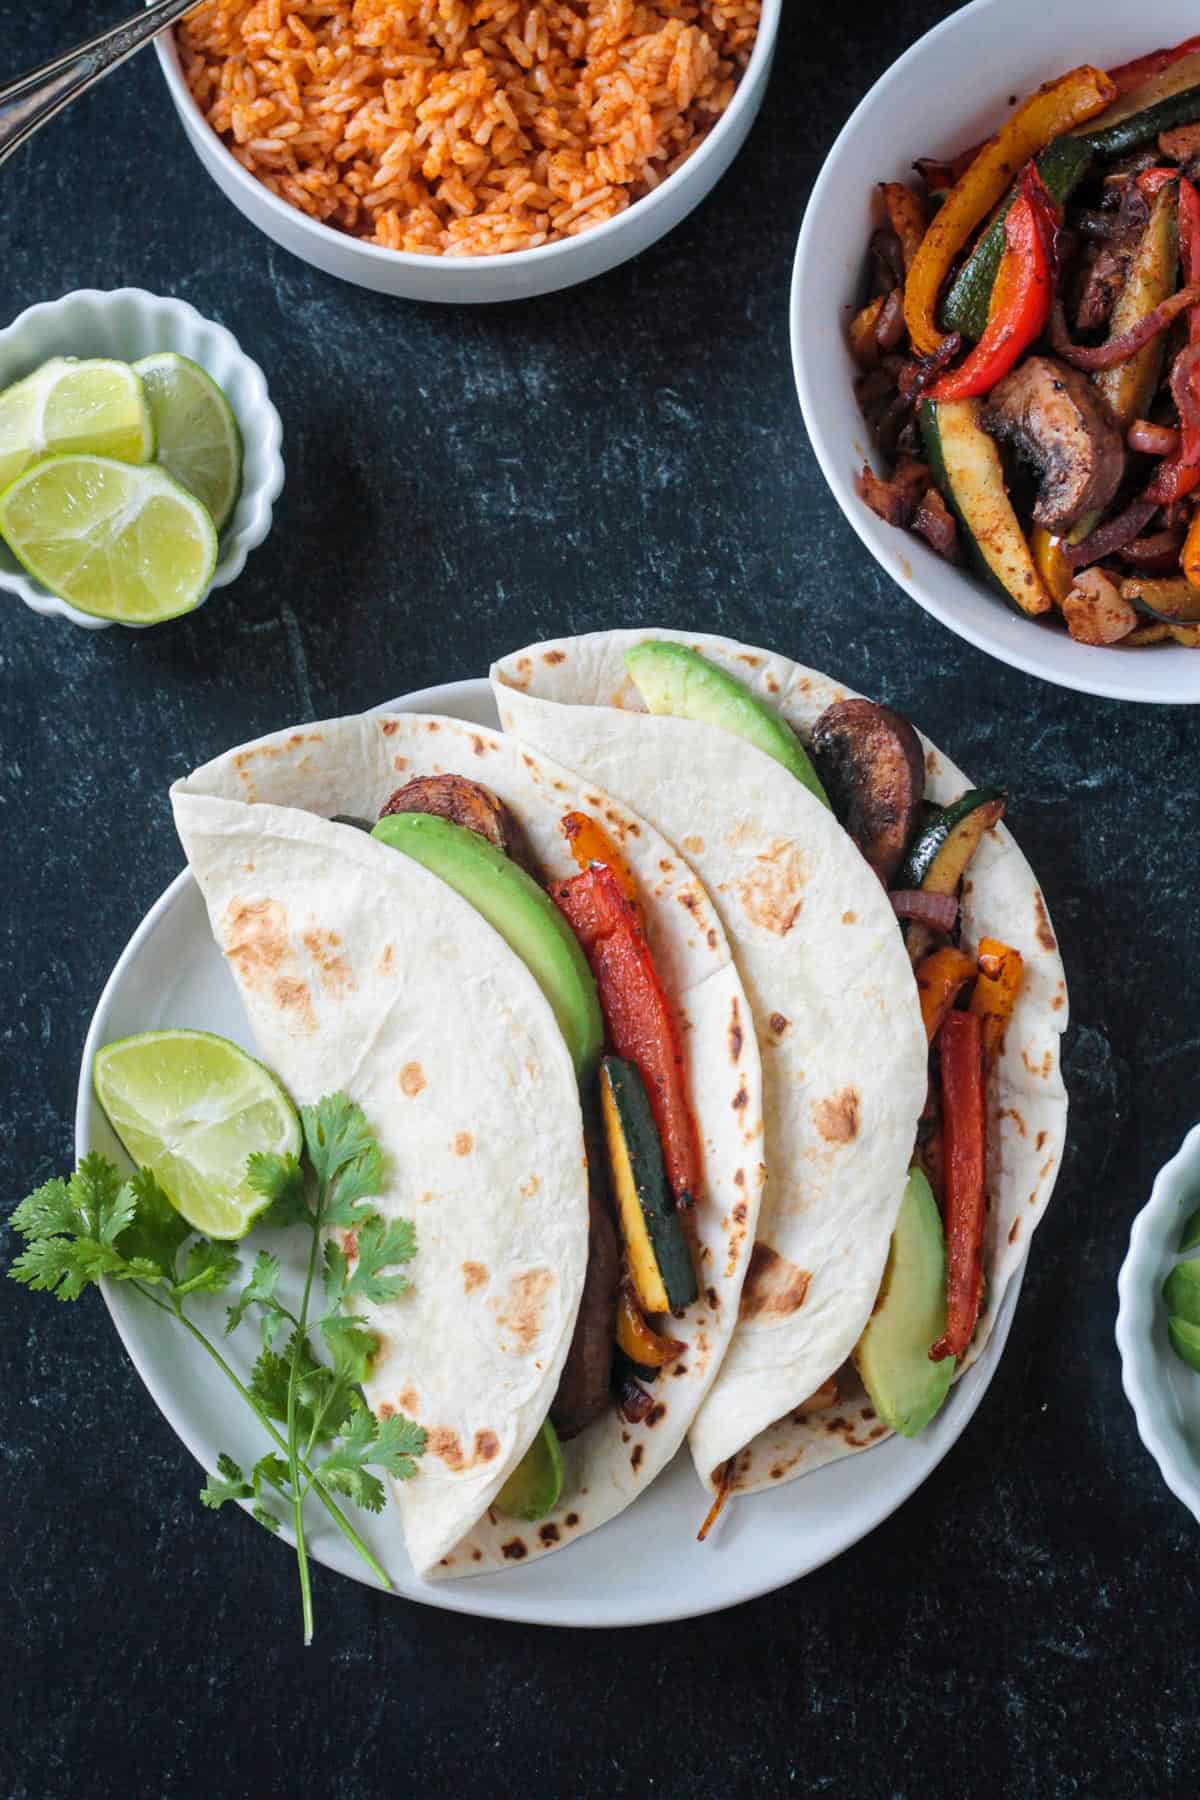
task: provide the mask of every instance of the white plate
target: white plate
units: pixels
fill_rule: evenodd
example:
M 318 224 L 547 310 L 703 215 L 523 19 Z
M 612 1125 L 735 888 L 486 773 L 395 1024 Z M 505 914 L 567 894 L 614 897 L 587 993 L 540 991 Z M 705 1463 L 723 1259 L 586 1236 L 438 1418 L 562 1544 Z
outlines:
M 1150 1200 L 1134 1221 L 1129 1250 L 1118 1280 L 1120 1302 L 1116 1330 L 1125 1392 L 1134 1410 L 1141 1440 L 1155 1459 L 1166 1484 L 1200 1522 L 1200 1375 L 1175 1355 L 1168 1342 L 1166 1306 L 1161 1296 L 1163 1283 L 1178 1258 L 1178 1246 L 1184 1223 L 1200 1205 L 1200 1128 L 1192 1129 L 1176 1156 L 1162 1168 L 1155 1181 Z
M 887 1518 L 931 1473 L 961 1434 L 986 1392 L 1008 1335 L 1021 1277 L 1012 1282 L 984 1356 L 957 1387 L 939 1419 L 916 1441 L 892 1440 L 778 1490 L 735 1502 L 707 1545 L 694 1540 L 708 1504 L 684 1450 L 644 1497 L 613 1522 L 563 1552 L 503 1573 L 428 1587 L 411 1576 L 396 1515 L 354 1517 L 403 1596 L 445 1609 L 530 1623 L 594 1627 L 648 1624 L 708 1613 L 774 1590 L 831 1560 Z M 204 1027 L 251 1047 L 248 1028 L 237 992 L 213 943 L 200 891 L 186 870 L 167 889 L 131 938 L 102 993 L 84 1048 L 76 1117 L 76 1152 L 119 1150 L 92 1092 L 89 1071 L 96 1049 L 113 1038 L 164 1025 Z M 247 1409 L 232 1403 L 228 1383 L 178 1328 L 127 1290 L 112 1285 L 104 1293 L 119 1335 L 158 1406 L 191 1453 L 210 1471 L 222 1449 L 247 1467 L 263 1450 L 261 1432 Z M 393 702 L 387 710 L 436 711 L 493 727 L 499 725 L 487 681 L 473 680 L 425 690 Z M 366 1571 L 315 1506 L 311 1510 L 313 1555 L 329 1567 L 363 1580 Z M 207 1320 L 218 1337 L 223 1323 L 223 1302 L 212 1301 Z M 224 1528 L 196 1508 L 196 1533 Z M 230 1357 L 245 1375 L 249 1358 Z M 280 1580 L 292 1578 L 280 1553 Z

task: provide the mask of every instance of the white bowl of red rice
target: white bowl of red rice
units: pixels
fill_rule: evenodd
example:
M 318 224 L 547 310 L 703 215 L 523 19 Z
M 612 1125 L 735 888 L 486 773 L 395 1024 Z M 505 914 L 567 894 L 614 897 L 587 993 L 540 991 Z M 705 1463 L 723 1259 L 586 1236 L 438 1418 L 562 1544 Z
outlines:
M 856 368 L 847 345 L 847 326 L 861 302 L 875 182 L 909 180 L 916 158 L 953 156 L 1002 125 L 1014 97 L 1027 95 L 1052 78 L 1084 62 L 1108 69 L 1189 37 L 1197 30 L 1196 0 L 1144 0 L 1138 7 L 1096 6 L 1088 0 L 975 0 L 924 36 L 882 76 L 853 113 L 830 151 L 810 198 L 797 250 L 791 298 L 792 355 L 801 408 L 814 453 L 845 517 L 882 568 L 918 604 L 969 643 L 1017 669 L 1075 691 L 1145 703 L 1200 704 L 1200 649 L 1161 644 L 1148 649 L 1078 643 L 1059 627 L 1020 615 L 972 573 L 945 561 L 918 539 L 883 522 L 858 496 L 854 479 L 867 459 L 883 473 L 855 395 Z
M 494 303 L 553 292 L 599 275 L 638 254 L 673 228 L 707 195 L 739 150 L 763 101 L 783 0 L 591 0 L 584 10 L 566 0 L 360 0 L 207 0 L 155 48 L 191 147 L 226 196 L 276 243 L 329 274 L 398 297 L 449 303 Z

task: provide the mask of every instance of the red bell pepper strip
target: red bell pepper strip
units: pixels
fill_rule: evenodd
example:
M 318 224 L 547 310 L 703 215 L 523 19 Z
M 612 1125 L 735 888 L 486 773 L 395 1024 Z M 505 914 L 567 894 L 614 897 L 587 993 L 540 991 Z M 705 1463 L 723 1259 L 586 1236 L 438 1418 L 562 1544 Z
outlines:
M 1190 38 L 1173 47 L 1159 49 L 1112 70 L 1108 71 L 1110 80 L 1115 84 L 1119 96 L 1130 93 L 1162 72 L 1184 57 L 1200 51 L 1200 36 Z
M 985 1212 L 986 1101 L 981 1019 L 975 1014 L 952 1010 L 939 1032 L 944 1138 L 944 1216 L 947 1245 L 947 1321 L 945 1334 L 930 1350 L 931 1361 L 965 1354 L 974 1331 L 982 1296 L 982 1246 Z
M 550 892 L 581 944 L 596 981 L 608 1039 L 615 1054 L 636 1064 L 641 1074 L 661 1142 L 666 1171 L 678 1208 L 689 1208 L 699 1196 L 701 1185 L 699 1143 L 687 1093 L 684 1063 L 676 1020 L 633 906 L 609 865 L 593 864 L 576 877 L 551 884 Z
M 1148 497 L 1163 506 L 1181 499 L 1200 485 L 1200 432 L 1194 418 L 1200 410 L 1200 396 L 1192 387 L 1196 403 L 1191 410 L 1192 416 L 1180 409 L 1181 444 L 1177 453 L 1161 463 L 1146 492 Z M 1180 252 L 1185 285 L 1200 284 L 1200 193 L 1190 179 L 1179 178 L 1179 201 Z M 1194 347 L 1200 343 L 1200 307 L 1193 307 L 1189 314 L 1189 344 Z
M 960 367 L 944 375 L 930 391 L 934 401 L 962 400 L 989 393 L 1011 369 L 1022 354 L 1043 334 L 1049 318 L 1053 285 L 1053 247 L 1057 216 L 1039 180 L 1040 195 L 1027 177 L 1005 220 L 1006 247 L 997 273 L 986 327 L 976 346 Z
M 1145 169 L 1136 178 L 1136 185 L 1148 199 L 1154 199 L 1162 187 L 1180 179 L 1180 172 L 1178 168 L 1164 166 Z

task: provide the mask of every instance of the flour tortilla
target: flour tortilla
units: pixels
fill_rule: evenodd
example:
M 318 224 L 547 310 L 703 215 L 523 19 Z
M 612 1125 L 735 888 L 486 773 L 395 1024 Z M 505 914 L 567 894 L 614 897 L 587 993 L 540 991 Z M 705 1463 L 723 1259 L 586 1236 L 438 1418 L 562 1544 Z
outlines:
M 278 734 L 221 758 L 173 789 L 177 824 L 266 1059 L 300 1100 L 345 1085 L 381 1130 L 396 1173 L 385 1206 L 417 1221 L 412 1293 L 372 1314 L 388 1341 L 366 1390 L 373 1408 L 395 1405 L 427 1426 L 431 1444 L 413 1481 L 394 1485 L 414 1566 L 433 1579 L 504 1569 L 563 1547 L 622 1511 L 672 1459 L 726 1351 L 753 1242 L 763 1182 L 761 1066 L 747 999 L 714 908 L 686 864 L 652 828 L 595 788 L 507 737 L 451 719 L 403 714 L 347 718 Z M 578 1092 L 547 1004 L 524 967 L 467 903 L 408 858 L 329 816 L 375 817 L 395 789 L 418 774 L 453 773 L 481 781 L 512 809 L 546 878 L 575 872 L 559 821 L 571 809 L 591 812 L 620 843 L 638 878 L 656 963 L 677 1011 L 703 1159 L 703 1198 L 695 1210 L 703 1295 L 670 1329 L 686 1348 L 654 1387 L 654 1412 L 637 1425 L 612 1410 L 564 1448 L 565 1482 L 559 1507 L 534 1527 L 503 1518 L 488 1506 L 547 1414 L 568 1348 L 586 1265 L 587 1210 Z M 293 978 L 311 997 L 317 1029 L 307 1033 L 239 951 L 229 906 L 267 899 L 287 905 Z M 529 1350 L 516 1355 L 512 1328 L 497 1341 L 496 1320 L 520 1316 L 507 1297 L 532 1290 L 545 1269 L 559 1273 Z M 351 959 L 356 985 L 338 984 L 321 963 L 332 930 L 336 957 Z M 501 1439 L 501 1452 L 484 1472 L 473 1449 L 483 1428 Z M 414 1096 L 403 1072 L 416 1062 L 429 1079 Z M 466 1158 L 453 1153 L 463 1133 L 473 1145 Z M 440 1222 L 461 1219 L 461 1229 L 443 1237 Z
M 894 954 L 884 1020 L 853 1011 L 860 974 L 842 953 L 837 900 L 817 915 L 807 906 L 782 946 L 767 945 L 739 908 L 727 850 L 749 815 L 747 780 L 760 753 L 710 726 L 650 717 L 622 662 L 625 649 L 652 636 L 685 643 L 741 681 L 808 740 L 821 712 L 853 691 L 786 658 L 726 639 L 656 629 L 598 635 L 535 646 L 497 663 L 492 678 L 504 725 L 563 760 L 574 759 L 689 847 L 690 858 L 715 895 L 754 1004 L 764 1057 L 769 1185 L 759 1231 L 770 1242 L 785 1228 L 793 1242 L 810 1240 L 815 1220 L 829 1218 L 826 1242 L 849 1256 L 865 1227 L 871 1232 L 867 1285 L 874 1279 L 887 1207 L 852 1209 L 839 1169 L 816 1163 L 806 1099 L 813 1058 L 797 1055 L 787 1067 L 767 1013 L 789 972 L 764 952 L 791 947 L 798 985 L 815 971 L 827 995 L 843 987 L 846 1006 L 824 1016 L 851 1065 L 850 1081 L 897 1080 L 906 1120 L 924 1097 L 926 1052 L 911 976 L 903 980 Z M 988 1306 L 962 1368 L 977 1359 L 1054 1186 L 1065 1142 L 1067 1103 L 1060 1070 L 1060 1041 L 1068 1016 L 1065 980 L 1046 906 L 1031 870 L 1005 827 L 986 836 L 963 886 L 962 939 L 971 951 L 986 934 L 1017 947 L 1025 959 L 1025 982 L 989 1092 L 988 1210 L 984 1254 L 989 1286 Z M 791 1390 L 754 1344 L 759 1321 L 744 1321 L 691 1435 L 700 1477 L 710 1481 L 721 1454 L 739 1450 L 732 1489 L 743 1493 L 787 1481 L 888 1437 L 854 1375 L 843 1370 L 838 1403 L 818 1413 L 799 1409 L 844 1362 L 864 1319 L 861 1282 L 836 1334 L 822 1334 L 826 1367 L 809 1356 Z M 869 1123 L 861 1134 L 875 1158 L 880 1193 L 895 1181 L 912 1145 L 912 1132 L 879 1144 Z M 956 798 L 972 784 L 926 740 L 928 797 L 942 803 Z M 805 812 L 795 801 L 788 823 L 767 790 L 759 835 L 803 833 Z M 843 857 L 835 863 L 847 905 L 866 918 L 862 878 L 845 869 Z M 739 1445 L 736 1419 L 757 1381 L 763 1392 Z M 824 1064 L 820 1022 L 805 1033 Z M 797 1169 L 794 1200 L 779 1190 Z M 807 1266 L 811 1251 L 788 1251 Z M 713 825 L 722 847 L 712 855 Z M 901 937 L 892 921 L 893 950 Z
M 625 649 L 655 633 L 614 633 L 538 646 L 501 662 L 492 672 L 497 701 L 506 728 L 561 760 L 573 759 L 675 841 L 711 894 L 729 936 L 750 999 L 763 1057 L 767 1186 L 755 1252 L 731 1349 L 691 1431 L 692 1454 L 701 1479 L 711 1490 L 722 1465 L 817 1390 L 849 1356 L 874 1306 L 904 1189 L 926 1086 L 926 1047 L 913 974 L 886 893 L 832 814 L 793 775 L 748 742 L 696 721 L 647 715 L 622 663 Z

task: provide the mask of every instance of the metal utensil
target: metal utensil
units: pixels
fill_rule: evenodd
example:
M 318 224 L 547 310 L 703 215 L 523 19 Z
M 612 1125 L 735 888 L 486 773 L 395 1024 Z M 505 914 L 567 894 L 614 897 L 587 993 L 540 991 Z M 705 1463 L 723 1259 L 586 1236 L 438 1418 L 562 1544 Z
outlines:
M 156 0 L 141 12 L 41 66 L 0 87 L 0 164 L 51 118 L 144 45 L 192 9 L 199 0 Z

